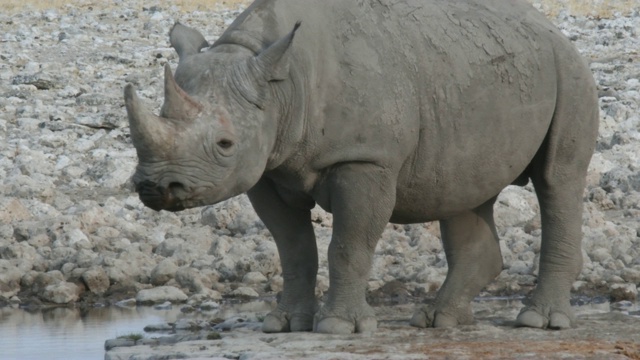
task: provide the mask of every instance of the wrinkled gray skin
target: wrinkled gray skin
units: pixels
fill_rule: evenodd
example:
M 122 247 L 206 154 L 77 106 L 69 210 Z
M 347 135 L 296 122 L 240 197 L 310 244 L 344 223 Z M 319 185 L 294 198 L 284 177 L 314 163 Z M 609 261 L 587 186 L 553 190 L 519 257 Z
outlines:
M 364 298 L 375 246 L 386 224 L 440 221 L 449 271 L 433 305 L 419 307 L 410 322 L 417 327 L 449 327 L 473 322 L 470 301 L 502 271 L 502 262 L 492 207 L 499 192 L 509 184 L 534 184 L 541 208 L 542 238 L 538 284 L 527 305 L 517 317 L 516 325 L 558 329 L 573 326 L 574 319 L 569 302 L 571 285 L 581 268 L 581 213 L 586 170 L 595 144 L 598 114 L 595 86 L 589 70 L 571 43 L 526 1 L 462 0 L 258 0 L 237 18 L 227 31 L 210 47 L 199 32 L 178 24 L 171 30 L 171 42 L 181 57 L 174 78 L 167 66 L 165 76 L 165 102 L 159 118 L 142 107 L 131 84 L 124 89 L 132 136 L 140 160 L 134 178 L 141 200 L 152 209 L 175 210 L 213 204 L 245 192 L 276 241 L 282 264 L 284 287 L 277 309 L 265 317 L 264 332 L 308 331 L 331 333 L 371 332 L 377 328 L 374 312 Z M 319 310 L 313 293 L 319 259 L 309 210 L 317 204 L 334 215 L 333 234 L 329 249 L 330 286 L 326 303 Z

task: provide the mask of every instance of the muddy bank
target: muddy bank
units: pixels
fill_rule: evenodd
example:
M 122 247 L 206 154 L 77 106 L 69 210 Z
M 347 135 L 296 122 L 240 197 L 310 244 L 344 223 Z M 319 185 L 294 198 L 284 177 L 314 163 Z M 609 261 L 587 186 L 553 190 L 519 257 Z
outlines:
M 475 313 L 478 321 L 475 325 L 463 326 L 452 329 L 419 329 L 408 326 L 408 319 L 413 309 L 412 305 L 379 306 L 375 308 L 379 321 L 378 331 L 374 334 L 340 336 L 308 333 L 264 334 L 259 331 L 259 320 L 265 309 L 244 309 L 241 315 L 230 315 L 226 321 L 211 326 L 200 332 L 184 332 L 163 338 L 155 338 L 152 332 L 147 339 L 138 340 L 136 344 L 120 340 L 108 340 L 105 345 L 109 348 L 104 358 L 109 360 L 134 359 L 148 360 L 172 358 L 207 359 L 347 359 L 502 359 L 510 358 L 553 359 L 640 359 L 640 344 L 638 340 L 637 330 L 640 326 L 640 312 L 636 306 L 630 311 L 611 311 L 609 303 L 590 304 L 575 307 L 579 319 L 577 328 L 563 331 L 544 331 L 526 328 L 513 328 L 513 321 L 521 304 L 519 300 L 474 302 Z M 192 324 L 215 321 L 216 315 L 201 316 L 190 319 Z

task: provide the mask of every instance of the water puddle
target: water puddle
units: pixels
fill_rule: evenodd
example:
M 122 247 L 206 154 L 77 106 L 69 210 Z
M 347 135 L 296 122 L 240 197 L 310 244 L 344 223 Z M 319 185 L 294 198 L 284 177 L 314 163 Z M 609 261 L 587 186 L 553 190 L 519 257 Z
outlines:
M 182 314 L 177 306 L 167 310 L 158 310 L 148 307 L 122 308 L 117 307 L 81 309 L 59 307 L 35 311 L 30 311 L 16 308 L 6 307 L 0 309 L 0 359 L 7 360 L 40 360 L 45 359 L 58 360 L 76 360 L 99 359 L 104 358 L 104 344 L 106 339 L 135 333 L 139 334 L 146 325 L 151 323 L 176 321 Z
M 100 359 L 104 357 L 104 348 L 105 340 L 132 334 L 141 335 L 145 337 L 157 337 L 172 334 L 176 330 L 154 331 L 143 331 L 163 325 L 179 323 L 187 319 L 218 319 L 225 320 L 241 314 L 251 316 L 255 326 L 259 324 L 260 317 L 269 312 L 274 305 L 274 299 L 263 300 L 244 303 L 223 303 L 217 308 L 189 313 L 185 313 L 180 310 L 183 306 L 179 305 L 166 309 L 155 309 L 151 307 L 139 307 L 123 308 L 114 306 L 101 308 L 79 309 L 59 307 L 29 311 L 24 309 L 8 307 L 0 308 L 0 360 L 25 360 L 56 359 L 73 360 Z M 498 325 L 507 324 L 514 319 L 522 305 L 522 298 L 487 297 L 477 299 L 474 303 L 474 312 L 478 318 L 489 318 Z M 610 304 L 605 297 L 597 298 L 575 297 L 572 301 L 575 311 L 579 315 L 617 311 L 640 318 L 640 304 L 625 302 Z

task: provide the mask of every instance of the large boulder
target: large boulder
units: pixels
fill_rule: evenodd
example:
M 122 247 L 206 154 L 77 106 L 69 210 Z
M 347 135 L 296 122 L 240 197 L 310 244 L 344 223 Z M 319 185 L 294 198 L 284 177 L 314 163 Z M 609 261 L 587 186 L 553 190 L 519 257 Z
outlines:
M 59 304 L 64 304 L 73 303 L 77 301 L 79 297 L 80 289 L 76 284 L 67 282 L 61 282 L 52 284 L 45 287 L 44 291 L 40 294 L 40 298 L 45 301 L 54 303 Z
M 150 281 L 152 285 L 157 286 L 166 284 L 169 280 L 173 279 L 179 269 L 177 265 L 170 259 L 163 259 L 152 271 L 150 277 Z
M 109 278 L 105 270 L 101 267 L 92 267 L 84 272 L 82 275 L 82 279 L 84 283 L 91 292 L 97 295 L 101 295 L 105 293 L 109 288 L 110 284 Z
M 10 261 L 4 259 L 0 259 L 0 297 L 8 299 L 17 294 L 20 290 L 20 284 L 23 273 L 16 266 L 12 265 Z

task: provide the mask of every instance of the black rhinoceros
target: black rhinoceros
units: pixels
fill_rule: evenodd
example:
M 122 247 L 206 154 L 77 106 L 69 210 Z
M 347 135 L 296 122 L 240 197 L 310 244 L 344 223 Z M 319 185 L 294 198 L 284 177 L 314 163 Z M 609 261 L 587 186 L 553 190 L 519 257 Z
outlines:
M 165 71 L 165 102 L 158 117 L 143 107 L 131 84 L 124 89 L 132 139 L 140 159 L 133 180 L 143 203 L 154 209 L 172 211 L 213 204 L 247 191 L 255 210 L 275 238 L 282 265 L 284 288 L 277 308 L 264 319 L 264 332 L 307 331 L 334 333 L 367 332 L 377 329 L 374 312 L 364 299 L 375 246 L 388 221 L 402 224 L 439 220 L 449 272 L 432 305 L 417 308 L 410 324 L 421 327 L 444 327 L 473 322 L 470 301 L 503 270 L 492 206 L 501 190 L 511 184 L 524 185 L 531 179 L 540 203 L 542 234 L 538 283 L 528 303 L 517 318 L 516 325 L 543 328 L 568 328 L 575 322 L 569 302 L 571 285 L 581 268 L 581 213 L 586 171 L 594 148 L 598 125 L 598 106 L 593 78 L 585 62 L 564 35 L 524 0 L 257 0 L 243 12 L 211 47 L 197 30 L 176 23 L 169 36 L 180 57 L 174 78 L 168 65 Z M 318 264 L 316 242 L 309 212 L 316 204 L 333 214 L 333 234 L 329 249 L 330 286 L 326 303 L 318 310 L 314 291 Z

